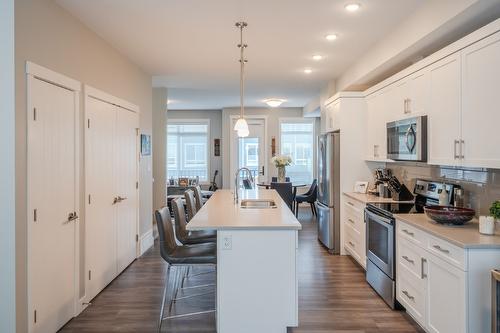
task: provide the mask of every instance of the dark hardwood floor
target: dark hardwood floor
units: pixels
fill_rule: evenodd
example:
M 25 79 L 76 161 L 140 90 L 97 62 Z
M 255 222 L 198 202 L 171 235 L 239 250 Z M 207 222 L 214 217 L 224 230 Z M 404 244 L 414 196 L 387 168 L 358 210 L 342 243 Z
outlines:
M 298 264 L 299 286 L 299 327 L 287 330 L 291 333 L 324 333 L 328 332 L 345 333 L 400 333 L 423 332 L 404 312 L 391 310 L 365 281 L 364 271 L 347 256 L 331 256 L 318 242 L 316 236 L 316 223 L 308 208 L 300 208 L 299 217 L 304 229 L 299 232 L 299 255 Z M 166 264 L 160 259 L 158 246 L 156 246 L 139 258 L 118 277 L 100 294 L 93 300 L 91 305 L 79 316 L 68 323 L 60 332 L 156 332 Z M 190 318 L 165 321 L 161 331 L 174 333 L 215 332 L 215 314 L 209 314 Z M 214 306 L 214 296 L 210 295 L 183 301 L 175 309 L 180 313 L 185 311 L 209 309 Z M 197 284 L 215 281 L 214 273 L 190 278 L 189 284 Z

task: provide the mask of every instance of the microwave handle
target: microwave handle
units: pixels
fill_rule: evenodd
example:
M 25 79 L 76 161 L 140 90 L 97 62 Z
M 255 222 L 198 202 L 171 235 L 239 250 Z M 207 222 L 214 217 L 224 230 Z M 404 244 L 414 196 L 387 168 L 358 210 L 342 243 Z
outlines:
M 412 125 L 410 125 L 405 135 L 405 143 L 410 153 L 413 152 L 414 149 L 416 144 L 416 135 L 415 130 L 414 130 Z M 411 146 L 409 143 L 409 137 L 410 135 L 413 136 L 413 143 Z

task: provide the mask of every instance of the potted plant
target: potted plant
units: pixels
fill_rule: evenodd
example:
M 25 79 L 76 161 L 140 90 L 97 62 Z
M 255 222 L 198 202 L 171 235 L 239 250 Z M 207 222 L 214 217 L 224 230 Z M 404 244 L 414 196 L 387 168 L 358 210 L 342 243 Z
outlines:
M 490 216 L 492 216 L 498 223 L 500 220 L 500 201 L 498 200 L 493 202 L 490 208 Z
M 285 182 L 286 178 L 286 166 L 288 166 L 292 164 L 292 160 L 290 156 L 284 155 L 275 155 L 271 160 L 271 161 L 275 166 L 278 170 L 278 182 Z

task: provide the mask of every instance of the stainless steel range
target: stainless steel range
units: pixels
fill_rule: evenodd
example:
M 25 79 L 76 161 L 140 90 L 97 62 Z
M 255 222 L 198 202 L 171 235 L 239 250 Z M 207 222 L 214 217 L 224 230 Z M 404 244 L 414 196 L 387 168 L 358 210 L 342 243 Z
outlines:
M 395 227 L 396 221 L 393 214 L 418 213 L 423 213 L 423 207 L 427 205 L 437 205 L 439 202 L 439 195 L 445 187 L 448 197 L 448 203 L 452 204 L 453 193 L 456 186 L 451 184 L 421 180 L 417 180 L 414 191 L 415 196 L 415 203 L 368 203 L 365 212 L 365 220 L 367 231 L 367 261 L 366 280 L 393 310 L 399 306 L 395 298 L 395 283 L 396 279 L 395 262 Z

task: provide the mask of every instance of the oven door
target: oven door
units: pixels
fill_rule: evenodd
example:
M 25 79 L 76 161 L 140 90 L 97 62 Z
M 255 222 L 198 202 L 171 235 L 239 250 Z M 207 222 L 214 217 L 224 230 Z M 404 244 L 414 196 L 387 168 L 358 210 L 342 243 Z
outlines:
M 394 279 L 394 220 L 379 215 L 368 210 L 365 210 L 365 219 L 367 230 L 367 258 L 388 276 L 389 278 Z
M 396 160 L 426 161 L 426 116 L 416 117 L 398 121 L 387 123 L 387 153 L 388 158 Z

